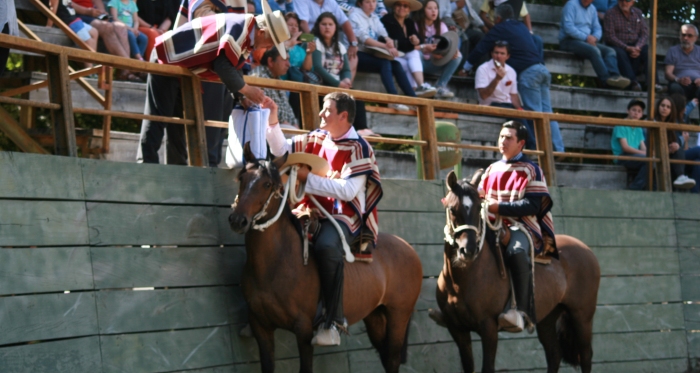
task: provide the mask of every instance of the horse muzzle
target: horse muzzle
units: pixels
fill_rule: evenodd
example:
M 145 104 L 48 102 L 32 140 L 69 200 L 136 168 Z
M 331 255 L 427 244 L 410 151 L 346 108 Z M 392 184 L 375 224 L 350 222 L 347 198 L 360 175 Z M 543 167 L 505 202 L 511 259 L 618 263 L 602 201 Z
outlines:
M 229 222 L 231 229 L 235 232 L 239 234 L 244 234 L 250 229 L 252 224 L 252 220 L 248 218 L 243 214 L 232 212 L 229 217 Z

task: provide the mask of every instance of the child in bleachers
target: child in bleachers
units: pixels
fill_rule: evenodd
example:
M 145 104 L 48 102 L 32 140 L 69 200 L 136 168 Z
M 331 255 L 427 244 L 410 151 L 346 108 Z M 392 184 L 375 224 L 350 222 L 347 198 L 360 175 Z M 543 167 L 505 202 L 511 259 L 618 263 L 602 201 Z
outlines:
M 437 47 L 437 43 L 440 36 L 448 32 L 448 27 L 439 18 L 440 9 L 437 0 L 427 0 L 424 5 L 423 9 L 416 12 L 416 24 L 418 35 L 424 42 L 419 46 L 422 54 L 423 69 L 425 73 L 441 76 L 435 84 L 437 91 L 436 98 L 450 98 L 454 97 L 454 93 L 447 88 L 447 84 L 458 68 L 462 57 L 458 51 L 453 60 L 441 66 L 434 65 L 430 57 Z
M 42 2 L 50 8 L 54 14 L 56 14 L 61 21 L 70 27 L 71 30 L 84 42 L 96 52 L 99 34 L 97 30 L 85 23 L 78 17 L 71 13 L 61 0 L 42 0 Z M 47 27 L 53 26 L 53 21 L 50 19 L 47 20 Z M 85 63 L 86 68 L 92 67 L 92 63 Z
M 139 26 L 138 8 L 134 0 L 110 0 L 108 4 L 112 18 L 121 22 L 127 27 L 127 32 L 131 53 L 131 57 L 141 61 L 143 61 L 148 41 L 148 37 L 143 33 L 138 30 Z
M 647 149 L 644 140 L 644 132 L 641 127 L 615 126 L 611 138 L 611 146 L 613 154 L 617 156 L 631 156 L 643 158 L 647 156 Z M 632 190 L 644 190 L 647 186 L 647 178 L 649 163 L 645 161 L 629 160 L 616 160 L 614 162 L 622 165 L 629 170 L 638 172 L 629 187 Z M 633 99 L 627 106 L 627 115 L 626 119 L 639 120 L 644 116 L 645 105 L 641 100 Z

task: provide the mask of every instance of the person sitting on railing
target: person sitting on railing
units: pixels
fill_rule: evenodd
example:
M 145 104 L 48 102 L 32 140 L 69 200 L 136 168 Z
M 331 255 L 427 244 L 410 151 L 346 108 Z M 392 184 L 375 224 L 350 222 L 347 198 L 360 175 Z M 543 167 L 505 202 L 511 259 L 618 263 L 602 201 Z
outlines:
M 385 28 L 389 36 L 394 42 L 397 49 L 405 54 L 404 55 L 393 58 L 400 63 L 406 74 L 413 89 L 418 97 L 431 98 L 436 95 L 436 89 L 424 81 L 423 66 L 421 59 L 420 46 L 424 41 L 418 35 L 414 20 L 410 18 L 410 12 L 420 10 L 424 6 L 417 0 L 386 0 L 386 4 L 392 9 L 392 12 L 382 17 L 381 21 Z
M 130 48 L 127 34 L 127 30 L 124 24 L 109 22 L 109 17 L 101 0 L 72 0 L 70 7 L 74 9 L 76 13 L 83 22 L 91 26 L 97 30 L 108 52 L 113 55 L 126 58 L 130 58 Z M 121 70 L 117 77 L 118 80 L 141 81 L 139 77 L 133 74 L 128 70 Z
M 322 80 L 324 85 L 348 89 L 352 88 L 351 74 L 347 52 L 345 46 L 339 42 L 339 32 L 338 23 L 333 13 L 326 12 L 321 14 L 315 23 L 312 32 L 316 38 L 315 43 L 317 48 L 313 53 L 313 70 Z M 360 136 L 376 135 L 372 130 L 367 127 L 367 121 L 364 101 L 354 100 L 356 105 L 353 126 Z
M 401 64 L 392 58 L 399 56 L 399 52 L 396 48 L 394 41 L 389 37 L 387 32 L 380 20 L 374 12 L 376 5 L 376 0 L 361 0 L 356 2 L 357 7 L 351 13 L 349 18 L 354 32 L 360 42 L 357 71 L 372 72 L 379 72 L 384 87 L 389 94 L 398 94 L 393 78 L 395 78 L 405 95 L 415 97 L 416 95 Z M 399 111 L 408 111 L 410 107 L 399 103 L 393 103 L 388 106 Z M 386 51 L 379 54 L 386 54 L 386 57 L 377 57 L 370 51 L 374 48 Z
M 97 51 L 97 47 L 99 34 L 97 30 L 91 26 L 85 23 L 78 17 L 72 14 L 62 1 L 58 0 L 41 0 L 46 6 L 50 8 L 52 12 L 78 36 L 84 42 L 95 51 Z M 49 18 L 46 25 L 48 27 L 53 27 L 53 21 Z M 86 68 L 92 67 L 93 63 L 85 63 Z
M 680 35 L 680 45 L 671 46 L 668 51 L 664 60 L 665 68 L 665 77 L 668 82 L 668 90 L 669 94 L 679 93 L 684 94 L 687 100 L 691 100 L 694 98 L 700 98 L 700 49 L 695 46 L 698 36 L 698 31 L 697 27 L 691 24 L 685 24 L 681 26 Z
M 670 97 L 664 96 L 657 101 L 654 120 L 655 122 L 677 123 L 678 116 L 676 107 L 673 101 Z M 668 130 L 667 135 L 669 155 L 670 159 L 674 159 L 685 160 L 685 140 L 681 134 L 673 130 Z M 695 186 L 696 182 L 685 175 L 685 165 L 672 163 L 671 165 L 671 176 L 673 180 L 673 187 L 680 189 L 689 189 Z
M 148 36 L 138 30 L 139 26 L 138 8 L 134 0 L 110 0 L 107 6 L 115 23 L 121 22 L 126 26 L 128 39 L 130 45 L 131 57 L 138 60 L 143 61 L 148 41 Z
M 614 49 L 616 53 L 618 66 L 621 74 L 632 82 L 628 88 L 633 91 L 641 91 L 641 86 L 637 80 L 637 72 L 641 73 L 646 77 L 648 56 L 648 27 L 643 14 L 639 8 L 634 7 L 634 0 L 618 0 L 617 5 L 606 13 L 604 24 L 604 37 L 606 44 Z
M 544 65 L 544 61 L 527 28 L 523 23 L 514 19 L 514 13 L 512 7 L 506 3 L 496 7 L 496 24 L 484 37 L 468 57 L 463 68 L 468 71 L 492 50 L 497 41 L 507 41 L 510 47 L 510 55 L 509 62 L 517 74 L 518 88 L 524 110 L 552 113 L 550 94 L 551 75 Z M 564 145 L 557 121 L 550 121 L 551 134 L 554 151 L 564 152 Z M 535 139 L 534 127 L 528 120 L 526 124 L 529 134 L 529 140 L 526 145 L 528 149 L 535 149 L 534 139 Z
M 437 0 L 427 0 L 424 4 L 423 9 L 415 13 L 414 17 L 418 35 L 422 42 L 419 46 L 422 56 L 423 71 L 428 74 L 439 75 L 439 78 L 435 85 L 437 89 L 436 98 L 450 98 L 454 97 L 454 93 L 447 88 L 447 84 L 459 67 L 463 55 L 458 51 L 452 59 L 448 62 L 439 66 L 433 63 L 433 53 L 436 49 L 440 36 L 449 32 L 448 27 L 439 18 L 440 9 Z
M 613 155 L 620 156 L 647 157 L 647 149 L 645 143 L 644 131 L 641 127 L 619 126 L 614 126 L 611 138 L 611 147 Z M 614 162 L 623 166 L 629 171 L 637 172 L 634 178 L 629 185 L 629 189 L 634 190 L 643 190 L 647 188 L 647 183 L 649 162 L 638 160 L 614 160 Z M 630 101 L 627 107 L 628 116 L 624 119 L 637 120 L 641 120 L 643 116 L 646 105 L 641 101 L 635 98 Z
M 630 84 L 630 79 L 621 76 L 618 68 L 617 55 L 614 49 L 600 43 L 602 36 L 602 30 L 595 7 L 591 6 L 592 0 L 569 0 L 563 8 L 559 36 L 559 48 L 564 51 L 568 51 L 581 58 L 588 59 L 591 63 L 596 74 L 602 83 L 603 87 L 612 87 L 625 90 Z
M 275 48 L 271 48 L 266 51 L 262 57 L 261 64 L 258 76 L 262 78 L 275 79 L 279 79 L 286 74 L 290 66 L 289 60 L 281 58 L 279 51 Z M 299 128 L 297 120 L 287 97 L 287 91 L 279 90 L 264 87 L 263 92 L 275 102 L 278 108 L 278 116 L 279 124 L 284 128 Z
M 169 30 L 176 18 L 180 2 L 177 0 L 163 0 L 159 1 L 145 0 L 137 0 L 137 4 L 139 11 L 139 31 L 148 36 L 148 41 L 143 58 L 150 61 L 150 55 L 155 43 L 156 38 Z
M 493 49 L 491 53 L 492 59 L 484 63 L 478 68 L 475 77 L 475 88 L 479 93 L 479 105 L 485 105 L 522 110 L 518 93 L 517 84 L 517 76 L 512 67 L 505 63 L 510 57 L 510 45 L 505 41 L 497 41 L 494 45 Z

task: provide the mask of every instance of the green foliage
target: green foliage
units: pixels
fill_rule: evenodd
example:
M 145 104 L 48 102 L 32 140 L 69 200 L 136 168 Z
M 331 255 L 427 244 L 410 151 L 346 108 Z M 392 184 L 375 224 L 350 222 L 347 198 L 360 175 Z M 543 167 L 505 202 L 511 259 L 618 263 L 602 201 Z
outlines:
M 9 72 L 22 71 L 23 64 L 23 60 L 21 55 L 17 54 L 10 54 L 6 63 L 6 70 Z

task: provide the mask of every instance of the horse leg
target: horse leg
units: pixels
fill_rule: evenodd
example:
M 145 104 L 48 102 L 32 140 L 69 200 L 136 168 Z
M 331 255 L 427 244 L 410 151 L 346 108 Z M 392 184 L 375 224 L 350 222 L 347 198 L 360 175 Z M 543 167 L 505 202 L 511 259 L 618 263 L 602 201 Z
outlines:
M 313 329 L 310 324 L 306 326 L 295 328 L 295 333 L 296 339 L 300 360 L 300 373 L 313 373 L 313 346 L 310 344 L 313 337 Z
M 464 329 L 455 327 L 448 324 L 448 330 L 450 334 L 455 342 L 457 344 L 463 369 L 464 372 L 469 373 L 474 372 L 474 361 L 473 357 L 471 335 L 469 330 Z
M 555 373 L 559 370 L 561 359 L 561 355 L 556 326 L 557 321 L 561 313 L 559 309 L 555 308 L 553 311 L 537 324 L 537 332 L 538 338 L 545 351 L 547 363 L 547 373 Z
M 384 345 L 383 345 L 386 335 L 386 329 L 387 323 L 385 311 L 385 306 L 380 306 L 363 319 L 371 344 L 378 350 L 383 366 L 384 364 Z
M 592 315 L 588 316 L 583 314 L 585 312 L 576 312 L 571 314 L 573 321 L 574 330 L 576 331 L 575 338 L 576 338 L 579 351 L 581 372 L 584 373 L 590 373 L 592 368 L 592 330 L 593 324 Z
M 498 340 L 498 330 L 497 321 L 493 318 L 488 318 L 480 326 L 479 334 L 482 340 L 483 359 L 482 362 L 482 373 L 490 373 L 495 372 L 495 363 Z
M 412 309 L 408 311 L 397 309 L 387 309 L 387 320 L 385 341 L 384 343 L 385 347 L 384 368 L 387 373 L 398 373 L 401 362 L 401 358 L 402 352 L 407 335 L 407 331 L 412 313 Z
M 253 317 L 249 319 L 249 321 L 253 334 L 258 344 L 262 373 L 274 373 L 274 328 L 268 328 L 264 326 Z

